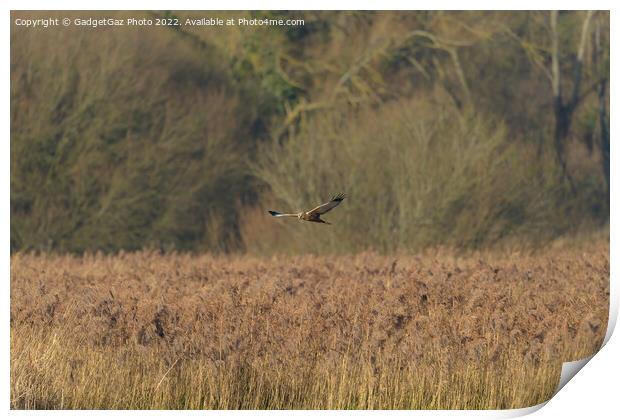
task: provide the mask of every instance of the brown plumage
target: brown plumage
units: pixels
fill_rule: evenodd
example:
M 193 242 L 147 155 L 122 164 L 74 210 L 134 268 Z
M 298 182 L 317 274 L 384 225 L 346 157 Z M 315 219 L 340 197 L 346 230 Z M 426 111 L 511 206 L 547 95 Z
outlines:
M 304 212 L 285 214 L 279 212 L 273 211 L 268 211 L 272 216 L 277 217 L 296 217 L 300 220 L 312 222 L 330 224 L 330 223 L 326 221 L 321 219 L 321 216 L 340 204 L 346 197 L 345 194 L 342 193 L 335 196 L 328 202 L 320 205 L 310 211 Z

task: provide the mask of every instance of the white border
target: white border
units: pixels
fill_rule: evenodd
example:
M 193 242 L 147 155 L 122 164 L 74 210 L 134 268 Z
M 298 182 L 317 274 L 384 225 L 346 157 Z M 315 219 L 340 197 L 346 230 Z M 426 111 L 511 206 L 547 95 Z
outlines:
M 165 10 L 169 9 L 180 10 L 337 10 L 341 9 L 364 10 L 448 9 L 535 10 L 562 9 L 596 9 L 611 10 L 612 46 L 618 45 L 616 26 L 618 20 L 611 1 L 592 0 L 587 2 L 565 1 L 534 1 L 530 0 L 493 2 L 475 1 L 420 1 L 414 2 L 387 0 L 379 2 L 358 1 L 352 2 L 318 0 L 297 2 L 273 1 L 258 2 L 231 0 L 216 3 L 181 0 L 173 1 L 125 1 L 114 0 L 86 3 L 75 1 L 11 1 L 5 3 L 5 19 L 10 20 L 9 10 Z M 1 389 L 5 409 L 11 417 L 36 416 L 61 418 L 86 415 L 96 417 L 106 417 L 110 415 L 124 417 L 146 416 L 154 418 L 167 418 L 171 415 L 189 418 L 207 415 L 213 417 L 239 418 L 250 415 L 261 418 L 287 418 L 294 413 L 283 411 L 254 411 L 250 412 L 234 411 L 185 411 L 181 412 L 155 411 L 138 412 L 130 411 L 57 411 L 51 412 L 9 411 L 9 343 L 10 273 L 9 245 L 10 229 L 9 225 L 10 209 L 10 161 L 9 146 L 10 130 L 9 99 L 10 79 L 9 54 L 10 24 L 1 31 L 4 63 L 2 70 L 2 106 L 4 141 L 0 142 L 0 154 L 6 163 L 0 169 L 2 180 L 0 186 L 4 202 L 0 214 L 5 222 L 1 226 L 3 234 L 2 286 L 6 300 L 0 323 L 2 333 L 3 353 L 1 369 L 3 379 Z M 536 418 L 581 418 L 595 414 L 595 418 L 609 417 L 618 412 L 617 392 L 620 346 L 617 337 L 609 339 L 617 318 L 618 308 L 617 271 L 612 263 L 611 270 L 611 288 L 612 306 L 610 312 L 610 325 L 606 339 L 606 345 L 579 374 L 579 379 L 572 381 L 547 403 L 545 408 L 532 415 Z M 412 416 L 473 418 L 488 417 L 503 418 L 507 416 L 524 415 L 546 404 L 541 405 L 530 409 L 499 411 L 397 411 L 393 412 L 373 411 L 295 411 L 294 416 L 304 418 L 324 417 L 333 418 L 359 417 L 366 418 L 387 415 L 402 419 Z M 612 214 L 617 207 L 617 191 L 618 171 L 611 165 L 611 202 Z M 619 254 L 613 240 L 611 246 L 611 257 L 614 262 Z M 616 224 L 610 222 L 611 237 L 618 237 Z M 617 97 L 616 84 L 610 84 L 612 97 Z M 611 68 L 613 73 L 616 54 L 615 50 L 611 55 Z M 611 119 L 611 133 L 615 132 L 615 119 Z M 612 141 L 612 156 L 615 148 Z

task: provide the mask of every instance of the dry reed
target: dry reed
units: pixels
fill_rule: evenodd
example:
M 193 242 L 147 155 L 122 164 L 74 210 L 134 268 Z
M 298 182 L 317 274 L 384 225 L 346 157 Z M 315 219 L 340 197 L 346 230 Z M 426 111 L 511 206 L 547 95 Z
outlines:
M 573 360 L 595 353 L 601 345 L 607 320 L 609 285 L 609 244 L 603 242 L 577 249 L 550 249 L 537 255 L 476 253 L 465 256 L 441 250 L 413 256 L 386 257 L 367 252 L 349 256 L 259 258 L 247 256 L 216 256 L 144 252 L 115 255 L 64 256 L 15 254 L 11 258 L 11 408 L 54 408 L 279 409 L 283 408 L 330 409 L 483 409 L 531 406 L 549 398 L 559 379 L 561 361 Z

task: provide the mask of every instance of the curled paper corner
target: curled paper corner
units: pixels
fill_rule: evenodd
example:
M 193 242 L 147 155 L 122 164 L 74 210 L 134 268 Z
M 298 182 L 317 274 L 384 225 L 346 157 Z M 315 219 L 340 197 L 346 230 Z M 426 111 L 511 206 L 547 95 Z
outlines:
M 606 344 L 614 331 L 617 318 L 617 312 L 618 308 L 616 299 L 611 298 L 608 325 L 605 337 L 600 349 L 594 354 L 585 358 L 574 361 L 564 362 L 562 365 L 561 375 L 557 386 L 551 398 L 535 406 L 497 411 L 494 418 L 513 418 L 527 415 L 537 411 L 543 407 L 570 381 Z
M 603 342 L 600 348 L 592 355 L 585 358 L 574 361 L 566 362 L 563 363 L 559 382 L 553 394 L 552 398 L 588 363 L 608 342 L 615 328 L 618 312 L 618 297 L 615 293 L 610 293 L 610 304 L 607 328 Z M 609 287 L 613 289 L 613 284 Z
M 610 293 L 610 304 L 607 329 L 602 345 L 597 351 L 597 352 L 585 358 L 574 361 L 565 362 L 563 363 L 559 382 L 553 394 L 552 398 L 602 349 L 607 344 L 615 329 L 618 312 L 618 296 L 614 293 Z M 534 407 L 542 408 L 548 401 Z M 610 289 L 614 289 L 612 281 Z
M 541 403 L 534 406 L 521 408 L 498 411 L 495 418 L 512 418 L 525 416 L 537 411 L 543 407 L 571 380 L 594 356 L 593 355 L 586 358 L 574 361 L 566 362 L 563 363 L 559 382 L 551 398 Z
M 563 363 L 559 382 L 551 398 L 535 406 L 513 409 L 503 410 L 494 412 L 494 418 L 511 418 L 524 416 L 537 411 L 543 407 L 580 371 L 607 343 L 614 332 L 618 316 L 618 310 L 620 298 L 620 294 L 614 292 L 617 290 L 614 280 L 613 282 L 610 278 L 610 302 L 608 320 L 606 333 L 601 347 L 593 354 L 585 358 L 574 361 L 565 362 Z
M 594 355 L 588 357 L 574 361 L 566 362 L 563 363 L 559 382 L 554 392 L 553 397 L 594 357 Z
M 605 336 L 603 342 L 597 352 L 590 356 L 582 359 L 563 363 L 560 379 L 558 385 L 555 390 L 553 396 L 555 396 L 580 370 L 605 346 L 614 332 L 618 316 L 619 296 L 616 292 L 617 288 L 617 283 L 610 278 L 609 309 L 607 327 Z

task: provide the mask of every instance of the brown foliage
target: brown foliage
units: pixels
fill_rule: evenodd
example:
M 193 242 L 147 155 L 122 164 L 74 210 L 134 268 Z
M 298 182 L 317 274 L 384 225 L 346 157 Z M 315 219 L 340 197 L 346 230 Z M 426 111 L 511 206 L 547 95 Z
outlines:
M 16 254 L 11 257 L 11 402 L 12 408 L 502 408 L 534 405 L 549 398 L 559 379 L 560 362 L 584 357 L 598 351 L 605 333 L 609 293 L 609 244 L 603 242 L 578 249 L 550 249 L 538 255 L 477 253 L 464 256 L 441 250 L 413 256 L 385 257 L 370 253 L 336 257 L 296 257 L 266 258 L 178 254 L 164 255 L 148 252 L 102 256 L 63 256 Z

